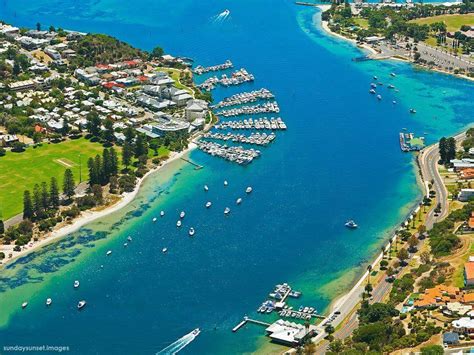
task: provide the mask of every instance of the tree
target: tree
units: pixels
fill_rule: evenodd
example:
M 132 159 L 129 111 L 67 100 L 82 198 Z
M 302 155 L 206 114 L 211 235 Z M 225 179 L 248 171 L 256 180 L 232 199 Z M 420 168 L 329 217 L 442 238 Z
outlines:
M 431 261 L 431 256 L 429 252 L 425 251 L 420 254 L 420 259 L 423 264 L 429 264 Z
M 0 235 L 3 235 L 5 231 L 4 223 L 2 219 L 0 219 Z
M 47 182 L 42 182 L 41 187 L 41 204 L 43 209 L 48 209 L 50 205 L 50 198 L 47 184 L 45 183 Z
M 154 156 L 156 156 L 158 155 L 158 151 L 160 146 L 158 141 L 157 139 L 153 139 L 149 142 L 149 146 L 154 152 Z
M 452 137 L 451 137 L 447 139 L 446 156 L 447 161 L 445 162 L 446 164 L 450 162 L 453 159 L 455 159 L 456 153 L 456 142 L 454 138 Z
M 132 144 L 135 137 L 135 133 L 132 127 L 127 127 L 124 131 L 125 138 L 125 142 Z
M 106 184 L 109 182 L 111 174 L 111 161 L 110 152 L 107 148 L 103 150 L 102 161 L 102 184 Z
M 96 201 L 98 204 L 102 204 L 103 202 L 103 191 L 101 185 L 97 184 L 96 184 L 92 186 L 92 192 Z
M 418 238 L 414 235 L 413 235 L 409 238 L 408 243 L 410 252 L 411 251 L 416 251 L 416 248 L 418 244 Z
M 23 218 L 27 219 L 31 219 L 32 218 L 34 213 L 33 209 L 33 205 L 30 192 L 29 190 L 25 190 L 24 192 L 23 201 Z
M 371 283 L 367 283 L 369 284 L 366 284 L 365 289 L 365 293 L 366 291 L 367 295 L 370 295 L 372 293 L 373 289 L 373 287 Z
M 91 111 L 86 117 L 88 122 L 87 124 L 87 128 L 89 132 L 92 136 L 97 137 L 99 136 L 101 131 L 100 129 L 101 121 L 99 116 L 96 111 Z
M 40 188 L 38 184 L 36 184 L 34 185 L 33 194 L 33 201 L 34 213 L 37 215 L 42 211 L 43 207 L 42 203 L 41 192 Z
M 73 174 L 71 170 L 72 169 L 66 169 L 64 174 L 63 189 L 63 193 L 70 199 L 74 196 L 75 192 L 75 183 Z
M 135 147 L 135 157 L 138 158 L 141 156 L 146 155 L 147 155 L 148 151 L 148 148 L 147 143 L 143 135 L 142 134 L 138 134 L 136 138 Z
M 98 179 L 98 183 L 100 184 L 104 184 L 105 179 L 104 168 L 102 159 L 100 155 L 96 155 L 95 159 L 94 160 L 94 167 L 97 172 Z
M 439 141 L 439 148 L 440 162 L 441 164 L 445 164 L 446 160 L 446 155 L 447 141 L 445 137 L 442 137 Z
M 110 173 L 112 176 L 118 174 L 118 158 L 117 153 L 113 147 L 112 146 L 109 150 L 110 158 Z
M 13 75 L 18 76 L 21 72 L 21 68 L 19 63 L 17 62 L 19 61 L 15 61 L 13 65 Z
M 104 123 L 105 130 L 103 132 L 103 139 L 107 141 L 110 144 L 114 141 L 115 137 L 114 135 L 113 122 L 110 118 L 107 118 Z
M 157 46 L 151 51 L 150 58 L 159 58 L 164 55 L 164 51 L 161 47 Z
M 60 131 L 62 135 L 63 136 L 67 136 L 71 129 L 69 125 L 68 119 L 67 118 L 63 118 L 63 126 Z
M 440 345 L 429 345 L 421 348 L 421 354 L 424 355 L 443 355 L 444 353 L 444 348 Z
M 110 193 L 114 194 L 118 192 L 117 191 L 119 186 L 118 178 L 115 175 L 110 178 L 110 184 L 109 189 Z
M 58 208 L 60 204 L 60 200 L 58 184 L 57 179 L 54 177 L 51 178 L 50 187 L 50 202 L 52 207 L 56 209 Z
M 126 141 L 125 140 L 122 151 L 122 162 L 126 169 L 128 169 L 128 166 L 130 166 L 133 153 L 132 146 Z
M 397 257 L 400 261 L 400 262 L 403 266 L 405 262 L 405 260 L 407 260 L 409 256 L 408 252 L 405 248 L 401 248 L 403 249 L 400 249 L 397 255 Z
M 330 324 L 328 324 L 325 328 L 325 332 L 330 335 L 331 334 L 333 334 L 335 330 L 333 326 Z
M 99 178 L 97 170 L 93 158 L 89 158 L 87 163 L 88 167 L 89 175 L 89 185 L 91 186 L 96 184 L 99 182 Z

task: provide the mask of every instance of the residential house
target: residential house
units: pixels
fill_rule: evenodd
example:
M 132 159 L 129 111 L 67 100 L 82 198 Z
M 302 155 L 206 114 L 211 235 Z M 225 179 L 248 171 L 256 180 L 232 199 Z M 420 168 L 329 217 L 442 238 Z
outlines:
M 459 201 L 465 202 L 469 201 L 473 196 L 474 198 L 474 189 L 461 189 L 457 197 Z
M 462 298 L 462 294 L 459 288 L 450 286 L 438 285 L 432 288 L 426 289 L 414 303 L 414 307 L 419 308 L 438 307 L 444 305 L 451 302 L 460 301 Z
M 464 280 L 465 286 L 470 286 L 474 285 L 474 262 L 470 261 L 464 264 Z

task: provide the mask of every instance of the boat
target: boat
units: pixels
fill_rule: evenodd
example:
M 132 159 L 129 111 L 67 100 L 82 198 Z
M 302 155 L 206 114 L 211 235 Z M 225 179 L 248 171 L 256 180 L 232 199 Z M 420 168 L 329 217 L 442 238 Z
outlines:
M 238 198 L 236 201 L 237 206 L 238 205 L 241 204 L 242 200 L 242 198 Z
M 252 186 L 251 188 L 250 186 L 246 188 L 246 193 L 248 194 L 252 192 L 253 191 Z
M 410 113 L 414 114 L 415 112 L 416 114 L 416 110 L 412 108 L 410 109 Z
M 52 303 L 52 299 L 51 298 L 47 298 L 46 302 L 46 306 L 50 306 Z
M 191 227 L 189 230 L 189 236 L 194 236 L 195 232 L 194 228 Z
M 110 250 L 108 250 L 106 254 L 108 256 L 112 254 L 112 251 Z
M 157 218 L 155 217 L 151 220 L 154 222 L 158 221 L 157 220 Z
M 396 74 L 392 72 L 392 73 L 389 74 L 393 77 L 397 76 L 396 75 Z
M 358 225 L 352 220 L 350 220 L 346 222 L 345 225 L 347 228 L 354 229 L 358 227 Z
M 228 182 L 226 179 L 224 182 L 224 186 L 228 186 Z
M 166 213 L 162 210 L 160 213 L 160 215 L 162 218 L 165 214 Z
M 396 104 L 398 103 L 394 100 L 393 99 L 392 104 Z
M 130 243 L 132 241 L 132 237 L 130 236 L 129 235 L 127 239 Z
M 198 336 L 200 334 L 200 330 L 201 329 L 197 328 L 193 330 L 191 334 L 195 336 Z
M 228 207 L 226 207 L 224 211 L 224 214 L 227 215 L 230 213 L 230 208 Z
M 79 301 L 77 306 L 78 310 L 82 309 L 84 306 L 85 308 L 86 302 L 85 300 L 80 300 L 82 301 Z
M 369 93 L 374 94 L 376 93 L 375 88 L 374 90 L 373 88 L 369 90 Z
M 181 220 L 178 220 L 176 224 L 177 227 L 181 227 L 182 223 Z
M 395 87 L 395 86 L 391 84 L 389 85 L 388 86 L 389 89 L 394 89 Z
M 180 216 L 181 219 L 185 217 L 185 212 L 183 211 L 181 211 Z
M 371 88 L 375 88 L 378 86 L 374 83 L 372 83 L 370 84 Z
M 168 250 L 166 247 L 162 249 L 162 253 L 166 253 Z
M 128 246 L 128 243 L 124 243 L 123 246 L 126 247 Z
M 382 96 L 381 95 L 377 95 L 377 98 L 378 100 L 382 100 Z
M 374 81 L 375 80 L 378 80 L 378 77 L 377 76 L 373 76 Z
M 27 307 L 28 306 L 28 302 L 24 302 L 23 301 L 22 306 L 23 309 Z
M 212 204 L 210 201 L 208 201 L 205 206 L 206 208 L 210 208 Z
M 74 281 L 74 288 L 78 288 L 80 284 L 78 280 Z
M 204 190 L 206 191 L 210 190 L 209 189 L 207 185 L 204 185 Z

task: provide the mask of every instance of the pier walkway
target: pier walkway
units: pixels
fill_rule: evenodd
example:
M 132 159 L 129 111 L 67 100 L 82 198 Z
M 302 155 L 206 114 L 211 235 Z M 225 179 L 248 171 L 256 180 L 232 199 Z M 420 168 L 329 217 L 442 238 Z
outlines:
M 204 166 L 198 164 L 188 159 L 181 157 L 180 159 L 194 166 L 195 166 L 195 170 L 199 170 L 203 168 Z
M 232 330 L 232 332 L 236 332 L 237 331 L 241 328 L 248 323 L 252 323 L 263 326 L 268 327 L 272 324 L 265 322 L 257 320 L 252 319 L 246 316 L 245 316 L 243 320 L 235 326 Z

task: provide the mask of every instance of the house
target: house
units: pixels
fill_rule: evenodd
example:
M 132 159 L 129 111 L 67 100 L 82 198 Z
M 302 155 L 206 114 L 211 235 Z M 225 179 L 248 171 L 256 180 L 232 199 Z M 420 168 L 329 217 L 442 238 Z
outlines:
M 459 344 L 459 334 L 455 332 L 448 332 L 443 334 L 443 344 L 446 345 L 455 345 Z
M 473 179 L 474 177 L 474 168 L 465 168 L 460 171 L 460 178 L 467 180 L 469 179 Z
M 61 58 L 61 56 L 59 52 L 55 49 L 49 46 L 50 47 L 46 47 L 44 50 L 45 53 L 54 60 L 60 60 Z
M 0 137 L 0 146 L 5 147 L 11 146 L 14 143 L 20 140 L 18 138 L 16 135 L 5 134 L 1 134 Z
M 29 80 L 19 81 L 8 84 L 8 86 L 11 90 L 16 91 L 23 91 L 32 89 L 36 87 L 37 85 L 38 84 L 34 81 L 30 79 Z
M 458 171 L 462 169 L 469 168 L 474 168 L 474 159 L 466 158 L 462 158 L 464 159 L 454 159 L 450 160 L 451 165 L 452 164 L 455 171 Z
M 474 337 L 474 319 L 470 316 L 468 317 L 463 317 L 457 320 L 454 320 L 452 323 L 453 330 L 458 333 L 467 334 L 470 338 Z
M 441 306 L 454 301 L 460 301 L 462 297 L 462 294 L 459 288 L 450 286 L 440 285 L 425 290 L 423 294 L 414 302 L 414 307 L 419 308 L 436 307 Z
M 473 197 L 474 197 L 474 189 L 461 189 L 457 197 L 459 201 L 463 202 L 467 202 L 468 201 Z
M 443 308 L 442 313 L 448 316 L 454 316 L 452 315 L 462 316 L 466 315 L 468 312 L 472 311 L 472 306 L 470 305 L 463 304 L 460 302 L 448 302 Z M 464 298 L 461 299 L 464 300 Z
M 266 329 L 267 334 L 274 342 L 293 347 L 302 344 L 304 340 L 311 336 L 315 335 L 314 325 L 307 328 L 304 325 L 279 319 L 268 327 Z
M 470 261 L 464 264 L 464 280 L 465 286 L 470 286 L 474 285 L 474 262 Z
M 465 293 L 462 298 L 462 300 L 461 302 L 465 304 L 470 304 L 470 305 L 474 304 L 474 293 Z
M 468 221 L 468 226 L 470 230 L 474 230 L 474 210 L 471 214 L 471 216 Z

